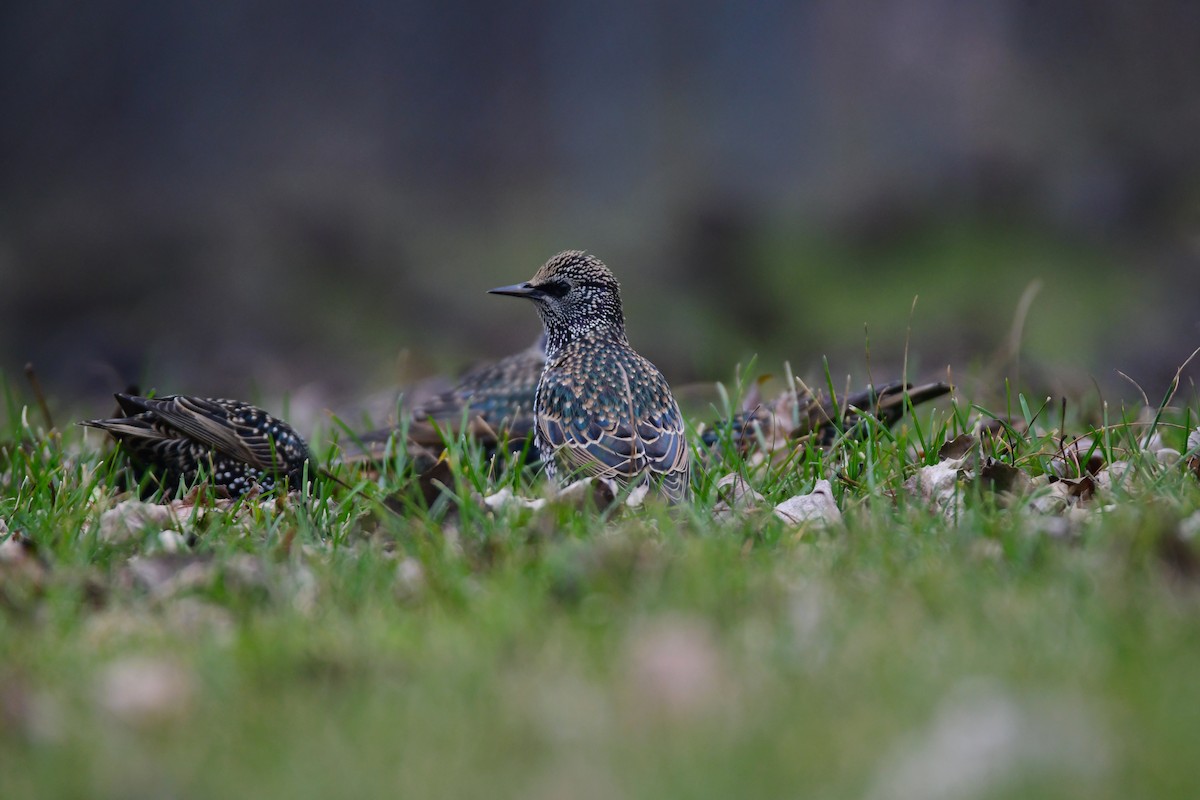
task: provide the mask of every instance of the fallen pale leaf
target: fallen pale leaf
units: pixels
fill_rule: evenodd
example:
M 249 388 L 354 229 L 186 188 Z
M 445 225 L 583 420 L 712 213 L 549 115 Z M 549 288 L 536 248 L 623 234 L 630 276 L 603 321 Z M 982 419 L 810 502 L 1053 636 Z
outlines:
M 395 593 L 398 599 L 404 601 L 411 601 L 417 599 L 424 593 L 426 586 L 426 581 L 424 569 L 420 561 L 412 557 L 406 557 L 398 563 L 395 572 Z
M 1196 511 L 1182 520 L 1179 525 L 1179 532 L 1181 537 L 1190 540 L 1200 538 L 1200 511 Z
M 625 647 L 625 675 L 633 706 L 638 714 L 650 714 L 676 720 L 691 718 L 699 714 L 717 709 L 728 697 L 731 682 L 710 627 L 704 620 L 687 616 L 667 615 L 638 626 L 631 633 Z
M 1030 774 L 1050 772 L 1063 776 L 1087 795 L 1104 780 L 1109 758 L 1106 737 L 1087 707 L 1068 697 L 1027 698 L 1015 695 L 983 680 L 951 686 L 929 722 L 897 741 L 881 759 L 867 800 L 963 800 L 977 797 L 1020 796 L 1019 789 L 1028 783 Z
M 1047 483 L 1044 488 L 1035 495 L 1031 501 L 1029 508 L 1036 513 L 1046 515 L 1057 515 L 1065 513 L 1071 504 L 1069 487 L 1063 482 L 1058 481 L 1051 483 Z
M 509 487 L 505 487 L 500 490 L 483 498 L 483 502 L 486 507 L 494 511 L 498 511 L 502 509 L 511 507 L 526 508 L 533 510 L 539 510 L 545 506 L 547 501 L 542 498 L 527 498 L 516 495 Z
M 1089 435 L 1085 435 L 1061 446 L 1058 452 L 1049 460 L 1049 471 L 1060 478 L 1073 478 L 1088 474 L 1094 475 L 1101 470 L 1105 462 L 1104 458 L 1095 440 Z
M 720 520 L 728 519 L 734 516 L 754 511 L 765 499 L 761 494 L 754 490 L 746 480 L 739 473 L 731 473 L 718 480 L 715 488 L 719 500 L 713 505 L 713 515 Z
M 190 672 L 174 660 L 134 656 L 121 659 L 110 664 L 101 674 L 96 690 L 97 700 L 101 707 L 123 722 L 144 726 L 166 723 L 183 717 L 190 709 L 195 691 L 194 680 Z
M 99 522 L 98 536 L 101 541 L 111 544 L 121 544 L 143 534 L 147 529 L 153 527 L 166 528 L 178 525 L 170 505 L 148 503 L 137 500 L 127 500 L 102 513 Z
M 923 499 L 935 510 L 952 522 L 957 520 L 962 510 L 963 500 L 959 479 L 966 476 L 965 466 L 969 457 L 969 448 L 967 453 L 960 457 L 944 459 L 936 464 L 922 467 L 905 482 L 904 487 L 907 491 Z M 963 452 L 957 444 L 953 452 Z
M 1198 477 L 1200 477 L 1200 426 L 1190 433 L 1187 440 L 1187 449 L 1189 456 L 1187 462 L 1188 468 Z
M 775 506 L 774 514 L 788 524 L 797 525 L 812 522 L 827 526 L 842 523 L 842 515 L 834 499 L 831 485 L 828 480 L 820 479 L 816 484 L 812 492 L 790 498 Z
M 637 508 L 643 504 L 648 495 L 650 487 L 648 483 L 643 482 L 630 489 L 608 477 L 585 477 L 569 484 L 551 496 L 552 501 L 585 509 L 590 502 L 596 508 L 602 510 L 609 508 L 616 499 L 623 496 L 622 505 L 628 508 Z
M 1128 482 L 1128 478 L 1132 473 L 1132 464 L 1127 461 L 1115 461 L 1099 472 L 1095 477 L 1097 488 L 1106 491 L 1111 491 L 1117 486 L 1125 486 Z

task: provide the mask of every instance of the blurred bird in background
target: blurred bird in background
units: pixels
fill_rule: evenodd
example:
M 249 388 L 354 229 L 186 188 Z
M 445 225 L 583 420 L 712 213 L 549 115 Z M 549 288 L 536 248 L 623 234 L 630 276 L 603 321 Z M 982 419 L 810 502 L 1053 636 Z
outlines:
M 723 431 L 727 431 L 737 451 L 745 456 L 757 447 L 772 451 L 785 447 L 788 443 L 810 437 L 823 447 L 832 444 L 838 433 L 854 433 L 867 416 L 891 428 L 913 407 L 949 394 L 954 388 L 946 382 L 933 382 L 916 386 L 901 382 L 889 383 L 878 389 L 872 386 L 839 399 L 816 392 L 797 380 L 795 387 L 786 390 L 769 402 L 761 402 L 756 386 L 742 403 L 742 409 L 730 419 L 710 425 L 701 433 L 701 442 L 708 447 L 716 446 L 722 439 Z
M 544 334 L 526 349 L 501 359 L 480 365 L 463 374 L 453 387 L 419 404 L 412 409 L 406 426 L 380 428 L 359 435 L 346 444 L 342 459 L 346 463 L 359 463 L 383 460 L 388 457 L 389 444 L 405 434 L 410 455 L 436 455 L 443 445 L 444 437 L 466 432 L 490 450 L 505 442 L 512 451 L 522 451 L 534 426 L 534 396 L 545 364 L 546 338 Z

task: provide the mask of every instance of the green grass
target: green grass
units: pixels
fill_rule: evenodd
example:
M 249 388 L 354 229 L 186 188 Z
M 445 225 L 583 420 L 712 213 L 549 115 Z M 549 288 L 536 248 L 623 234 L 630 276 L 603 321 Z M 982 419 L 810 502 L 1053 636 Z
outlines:
M 1136 465 L 1128 484 L 1099 492 L 1062 530 L 1029 511 L 1029 496 L 1005 503 L 973 482 L 961 482 L 962 510 L 954 524 L 904 486 L 980 414 L 961 399 L 905 421 L 756 469 L 737 456 L 728 436 L 697 468 L 697 499 L 690 508 L 606 512 L 560 506 L 487 512 L 471 498 L 506 486 L 527 497 L 543 493 L 540 478 L 511 464 L 491 465 L 467 442 L 450 442 L 454 493 L 425 508 L 411 464 L 401 457 L 376 479 L 340 473 L 355 489 L 323 483 L 287 504 L 221 511 L 182 525 L 196 540 L 184 553 L 166 554 L 155 527 L 116 542 L 98 535 L 100 515 L 117 502 L 117 475 L 104 464 L 102 438 L 74 429 L 48 435 L 10 394 L 0 462 L 0 519 L 35 543 L 38 556 L 0 563 L 0 797 L 797 797 L 1193 797 L 1200 773 L 1193 754 L 1200 737 L 1200 566 L 1178 524 L 1200 509 L 1200 481 L 1181 464 L 1166 467 L 1144 448 L 1144 430 L 1111 418 L 1097 436 L 1104 457 Z M 1013 399 L 1014 429 L 980 449 L 1035 476 L 1050 468 L 1062 433 L 1058 412 Z M 828 530 L 788 527 L 770 515 L 770 505 L 811 488 L 822 477 L 831 479 L 846 525 Z M 764 510 L 725 523 L 714 520 L 717 478 L 740 469 L 766 498 Z M 1162 413 L 1167 442 L 1180 450 L 1198 415 L 1195 405 Z M 136 577 L 145 565 L 188 565 L 190 580 L 150 589 Z M 382 512 L 378 500 L 396 494 L 404 514 Z M 1084 433 L 1084 421 L 1067 419 L 1068 433 Z

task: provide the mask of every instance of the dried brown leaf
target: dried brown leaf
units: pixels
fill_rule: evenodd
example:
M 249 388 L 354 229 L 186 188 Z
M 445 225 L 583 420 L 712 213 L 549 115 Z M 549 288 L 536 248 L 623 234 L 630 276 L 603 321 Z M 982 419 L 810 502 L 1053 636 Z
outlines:
M 969 433 L 964 433 L 949 441 L 942 445 L 938 452 L 939 459 L 945 460 L 962 459 L 974 451 L 978 444 L 978 437 Z
M 1029 476 L 1020 469 L 989 456 L 984 459 L 979 472 L 980 483 L 988 490 L 998 493 L 1017 495 L 1022 494 L 1028 490 L 1031 484 Z

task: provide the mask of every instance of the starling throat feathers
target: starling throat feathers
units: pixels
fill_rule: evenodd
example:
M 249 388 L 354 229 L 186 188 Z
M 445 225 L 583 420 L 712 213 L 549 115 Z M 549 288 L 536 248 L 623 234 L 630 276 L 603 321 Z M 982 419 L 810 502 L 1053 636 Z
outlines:
M 546 333 L 546 362 L 535 395 L 535 444 L 550 474 L 561 483 L 583 476 L 606 477 L 630 485 L 648 477 L 672 503 L 687 500 L 690 494 L 689 452 L 681 412 L 661 371 L 631 348 L 626 336 L 619 286 L 611 272 L 600 260 L 581 251 L 565 251 L 547 261 L 528 282 L 494 289 L 490 293 L 524 297 L 535 303 Z

